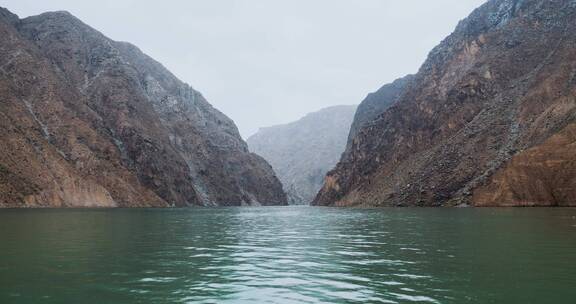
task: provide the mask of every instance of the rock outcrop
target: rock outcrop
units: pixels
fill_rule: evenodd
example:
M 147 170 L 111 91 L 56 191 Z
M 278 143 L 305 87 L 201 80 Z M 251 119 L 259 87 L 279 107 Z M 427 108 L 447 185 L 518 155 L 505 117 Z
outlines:
M 478 206 L 576 206 L 576 163 L 574 159 L 576 116 L 576 2 L 572 0 L 490 0 L 461 22 L 453 33 L 431 52 L 427 60 L 394 105 L 359 131 L 352 141 L 349 151 L 333 171 L 327 175 L 324 186 L 314 201 L 315 205 L 430 206 L 473 205 Z
M 286 196 L 279 181 L 265 160 L 249 151 L 231 120 L 211 106 L 198 92 L 179 80 L 161 65 L 130 44 L 111 40 L 66 12 L 52 12 L 22 19 L 4 9 L 0 9 L 0 126 L 0 207 L 156 207 L 202 205 L 286 205 Z
M 264 128 L 247 140 L 250 150 L 264 157 L 272 166 L 276 172 L 289 196 L 290 204 L 309 204 L 314 198 L 316 194 L 321 187 L 326 173 L 337 163 L 345 149 L 347 137 L 357 106 L 334 106 L 309 114 L 297 121 L 288 124 Z

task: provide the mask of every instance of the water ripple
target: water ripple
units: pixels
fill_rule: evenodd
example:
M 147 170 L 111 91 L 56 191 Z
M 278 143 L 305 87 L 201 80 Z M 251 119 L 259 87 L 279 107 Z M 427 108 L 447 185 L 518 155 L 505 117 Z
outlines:
M 576 212 L 571 209 L 554 212 L 528 211 L 458 210 L 363 210 L 304 208 L 223 208 L 218 209 L 166 210 L 134 210 L 25 213 L 21 216 L 0 215 L 0 227 L 11 232 L 0 235 L 0 302 L 12 302 L 17 297 L 21 302 L 68 303 L 409 303 L 489 303 L 538 302 L 571 303 L 563 300 L 576 298 L 576 292 L 572 285 L 576 278 L 576 270 L 572 265 L 576 255 L 576 238 L 573 227 Z

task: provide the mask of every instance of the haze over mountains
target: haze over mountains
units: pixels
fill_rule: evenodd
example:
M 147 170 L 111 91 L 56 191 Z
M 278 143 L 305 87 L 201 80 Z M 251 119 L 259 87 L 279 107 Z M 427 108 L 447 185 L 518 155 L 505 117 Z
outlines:
M 576 206 L 576 70 L 576 2 L 571 0 L 490 0 L 461 22 L 453 33 L 431 52 L 427 60 L 393 104 L 353 136 L 350 147 L 336 168 L 328 174 L 323 188 L 314 201 L 314 205 L 343 206 L 448 206 L 463 205 L 486 206 Z
M 324 177 L 328 171 L 335 166 L 345 149 L 347 137 L 357 106 L 334 106 L 309 114 L 297 121 L 288 124 L 262 128 L 247 140 L 250 150 L 265 158 L 272 166 L 282 183 L 291 204 L 309 204 L 323 184 Z
M 129 43 L 113 41 L 66 12 L 52 12 L 22 19 L 0 7 L 0 129 L 0 207 L 134 207 L 279 205 L 309 203 L 320 206 L 576 206 L 576 2 L 572 0 L 489 0 L 458 25 L 454 32 L 433 49 L 418 72 L 385 85 L 356 106 L 337 106 L 320 110 L 294 122 L 262 129 L 244 143 L 233 121 L 210 105 L 200 93 L 175 77 L 167 69 Z
M 4 9 L 0 9 L 0 116 L 0 207 L 138 207 L 241 205 L 286 205 L 286 196 L 270 165 L 260 157 L 249 152 L 234 123 L 208 103 L 201 94 L 179 80 L 161 65 L 129 43 L 112 41 L 66 12 L 52 12 L 22 19 Z
M 208 0 L 159 2 L 151 0 L 114 0 L 92 1 L 56 0 L 45 1 L 23 0 L 4 0 L 0 4 L 22 17 L 36 15 L 46 11 L 66 10 L 114 40 L 131 42 L 165 66 L 179 78 L 201 91 L 211 104 L 234 120 L 244 138 L 253 134 L 260 128 L 294 121 L 313 111 L 334 105 L 359 103 L 367 93 L 374 90 L 384 83 L 417 70 L 431 48 L 452 31 L 457 22 L 485 0 L 438 0 L 434 1 L 410 0 L 397 1 L 369 0 L 356 1 L 344 0 L 241 1 L 231 0 L 212 1 Z

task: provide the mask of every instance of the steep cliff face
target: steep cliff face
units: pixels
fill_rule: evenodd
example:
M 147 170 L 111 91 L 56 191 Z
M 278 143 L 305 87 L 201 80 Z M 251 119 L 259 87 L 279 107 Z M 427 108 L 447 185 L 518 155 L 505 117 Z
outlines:
M 315 200 L 317 205 L 362 205 L 397 206 L 410 205 L 433 206 L 467 204 L 482 206 L 575 206 L 576 164 L 573 159 L 576 95 L 576 2 L 569 0 L 538 1 L 534 0 L 490 0 L 459 24 L 455 32 L 434 49 L 414 79 L 396 103 L 359 132 L 353 140 L 351 151 L 326 178 L 325 184 Z
M 263 205 L 286 204 L 286 197 L 272 169 L 262 158 L 249 152 L 232 121 L 214 108 L 195 90 L 180 81 L 161 65 L 130 44 L 112 41 L 66 12 L 54 12 L 21 19 L 2 8 L 0 15 L 0 94 L 3 100 L 0 105 L 0 124 L 3 131 L 0 138 L 0 206 L 44 206 L 55 207 L 104 206 L 109 207 L 215 205 Z
M 299 120 L 292 123 L 261 129 L 247 140 L 250 150 L 264 157 L 272 166 L 282 182 L 292 204 L 307 204 L 311 202 L 322 185 L 325 174 L 337 163 L 346 145 L 346 140 L 357 106 L 335 106 L 312 113 Z
M 363 127 L 367 126 L 369 124 L 396 102 L 402 95 L 409 84 L 410 84 L 414 77 L 413 75 L 408 75 L 382 87 L 374 93 L 370 93 L 359 105 L 356 112 L 349 132 L 347 150 L 352 147 L 353 140 Z

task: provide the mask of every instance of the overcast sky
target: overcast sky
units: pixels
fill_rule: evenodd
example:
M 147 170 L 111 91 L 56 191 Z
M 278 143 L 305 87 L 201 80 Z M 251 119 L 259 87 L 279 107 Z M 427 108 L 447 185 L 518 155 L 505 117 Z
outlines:
M 67 0 L 0 0 L 0 4 L 22 17 L 55 10 L 67 10 L 112 39 L 131 42 L 164 65 L 180 78 L 201 92 L 216 107 L 235 121 L 245 138 L 262 127 L 294 121 L 307 113 L 332 105 L 358 104 L 368 93 L 397 78 L 417 71 L 431 49 L 453 30 L 457 23 L 486 0 L 186 0 L 109 0 L 89 1 Z

